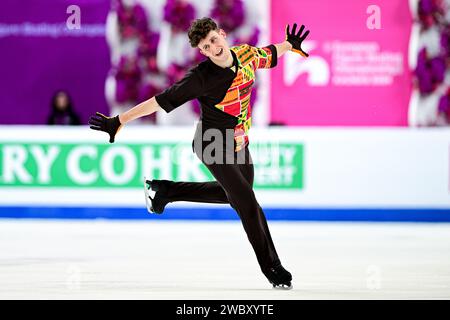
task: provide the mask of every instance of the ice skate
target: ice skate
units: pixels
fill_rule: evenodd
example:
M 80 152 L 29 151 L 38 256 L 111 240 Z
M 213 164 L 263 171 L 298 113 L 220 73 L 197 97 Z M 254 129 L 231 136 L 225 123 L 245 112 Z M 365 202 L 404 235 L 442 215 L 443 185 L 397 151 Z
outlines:
M 265 272 L 264 273 L 267 278 L 271 284 L 272 284 L 274 289 L 289 290 L 293 288 L 291 281 L 292 281 L 292 277 L 291 273 L 284 269 L 283 266 L 279 265 L 279 266 L 272 268 Z
M 166 206 L 169 202 L 167 198 L 168 190 L 168 181 L 164 180 L 149 180 L 144 177 L 144 187 L 146 206 L 149 213 L 156 214 L 162 214 Z M 156 191 L 152 198 L 150 191 Z

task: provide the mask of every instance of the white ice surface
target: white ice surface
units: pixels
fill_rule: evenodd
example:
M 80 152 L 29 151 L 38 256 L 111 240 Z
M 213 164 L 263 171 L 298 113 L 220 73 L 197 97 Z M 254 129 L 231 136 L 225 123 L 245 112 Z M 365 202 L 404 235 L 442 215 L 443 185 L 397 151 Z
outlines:
M 269 222 L 275 244 L 283 264 L 294 276 L 294 289 L 289 291 L 274 290 L 260 272 L 254 254 L 239 222 L 98 221 L 18 220 L 0 219 L 0 299 L 255 299 L 269 300 L 280 299 L 450 299 L 450 224 L 388 223 L 326 223 L 304 222 Z

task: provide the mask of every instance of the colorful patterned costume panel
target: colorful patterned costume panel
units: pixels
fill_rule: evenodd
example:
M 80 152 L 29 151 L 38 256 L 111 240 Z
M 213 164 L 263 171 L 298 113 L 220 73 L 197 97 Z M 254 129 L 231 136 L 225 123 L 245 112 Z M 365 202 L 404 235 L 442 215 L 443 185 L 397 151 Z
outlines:
M 257 48 L 246 44 L 230 48 L 236 54 L 238 62 L 238 71 L 233 81 L 224 98 L 216 107 L 221 110 L 229 114 L 238 118 L 238 123 L 234 130 L 234 136 L 236 144 L 235 152 L 243 149 L 248 143 L 248 132 L 251 126 L 251 111 L 250 100 L 251 92 L 255 79 L 255 70 L 261 68 L 270 68 L 272 65 L 272 51 L 268 48 Z

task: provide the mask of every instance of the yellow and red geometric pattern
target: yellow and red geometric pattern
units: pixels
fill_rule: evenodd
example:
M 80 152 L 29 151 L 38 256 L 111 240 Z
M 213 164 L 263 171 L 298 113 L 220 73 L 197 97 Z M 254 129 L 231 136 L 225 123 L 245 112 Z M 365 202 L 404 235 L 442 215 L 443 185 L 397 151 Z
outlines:
M 229 114 L 238 118 L 238 123 L 234 130 L 234 138 L 236 142 L 236 146 L 235 151 L 239 151 L 248 144 L 248 132 L 251 126 L 251 111 L 250 100 L 252 87 L 254 83 L 256 69 L 263 68 L 270 68 L 272 63 L 272 51 L 268 48 L 258 48 L 246 44 L 230 48 L 236 55 L 238 62 L 238 71 L 234 79 L 223 100 L 218 104 L 214 106 Z

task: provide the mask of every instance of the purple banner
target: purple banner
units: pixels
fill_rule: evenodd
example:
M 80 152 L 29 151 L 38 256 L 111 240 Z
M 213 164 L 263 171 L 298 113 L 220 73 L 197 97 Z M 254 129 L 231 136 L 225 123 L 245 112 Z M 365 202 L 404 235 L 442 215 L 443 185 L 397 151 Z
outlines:
M 72 99 L 75 112 L 80 116 L 82 125 L 87 123 L 88 117 L 95 111 L 108 113 L 108 107 L 105 98 L 105 80 L 110 67 L 109 52 L 105 37 L 105 23 L 110 4 L 110 0 L 76 0 L 53 0 L 25 1 L 8 0 L 2 1 L 0 13 L 0 68 L 2 75 L 0 79 L 0 105 L 1 111 L 0 124 L 46 124 L 51 110 L 50 106 L 52 97 L 57 90 L 67 91 Z

